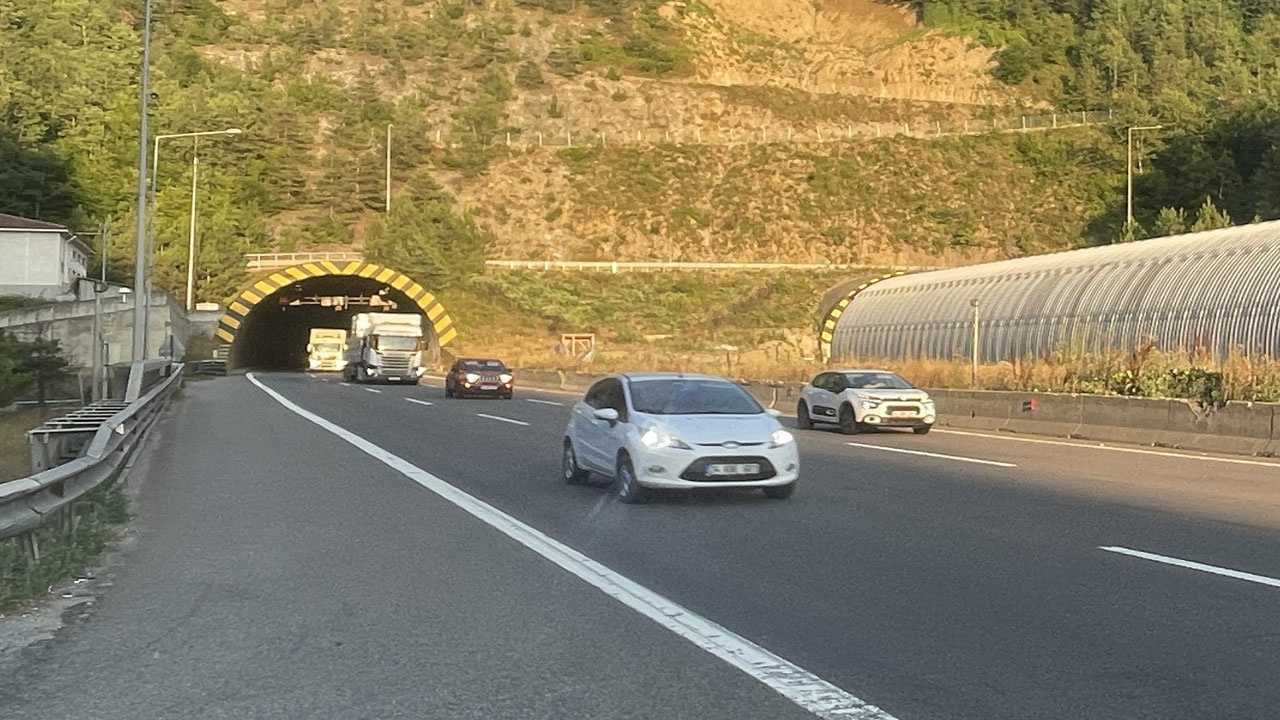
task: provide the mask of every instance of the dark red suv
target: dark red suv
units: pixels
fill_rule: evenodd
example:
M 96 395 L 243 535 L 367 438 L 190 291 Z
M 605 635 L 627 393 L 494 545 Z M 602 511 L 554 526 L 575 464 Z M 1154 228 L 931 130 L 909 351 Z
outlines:
M 502 361 L 491 359 L 460 359 L 454 363 L 446 376 L 445 383 L 446 397 L 459 398 L 470 396 L 490 396 L 511 399 L 513 392 L 513 375 Z

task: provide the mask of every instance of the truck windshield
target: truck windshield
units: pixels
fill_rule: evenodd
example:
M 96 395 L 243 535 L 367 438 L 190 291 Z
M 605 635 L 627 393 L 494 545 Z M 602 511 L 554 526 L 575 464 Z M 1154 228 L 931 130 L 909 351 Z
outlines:
M 332 343 L 320 343 L 314 345 L 315 351 L 323 353 L 335 353 L 340 351 L 342 347 L 338 344 Z
M 411 352 L 417 350 L 418 346 L 418 339 L 412 337 L 390 336 L 377 336 L 375 344 L 375 349 L 383 351 L 390 351 Z

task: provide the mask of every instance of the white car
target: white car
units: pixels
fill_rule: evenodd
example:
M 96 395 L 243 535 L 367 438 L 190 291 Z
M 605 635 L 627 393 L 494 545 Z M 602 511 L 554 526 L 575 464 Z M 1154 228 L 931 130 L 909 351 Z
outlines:
M 722 378 L 700 375 L 656 373 L 610 376 L 595 383 L 573 409 L 563 442 L 563 479 L 572 484 L 585 482 L 592 471 L 615 479 L 619 498 L 626 503 L 640 502 L 650 489 L 759 488 L 770 498 L 790 498 L 799 474 L 799 455 L 794 436 L 780 425 L 778 411 L 765 409 L 740 386 Z
M 868 427 L 909 427 L 917 434 L 927 434 L 937 419 L 934 401 L 922 390 L 916 388 L 896 373 L 880 370 L 843 370 L 820 373 L 804 388 L 797 404 L 797 424 L 800 429 L 811 429 L 815 423 L 837 424 L 845 434 L 854 434 Z

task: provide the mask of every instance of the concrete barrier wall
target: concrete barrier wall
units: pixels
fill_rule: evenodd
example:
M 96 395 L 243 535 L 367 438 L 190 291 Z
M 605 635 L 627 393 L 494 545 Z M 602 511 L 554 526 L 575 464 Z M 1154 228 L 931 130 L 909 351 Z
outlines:
M 995 432 L 1005 432 L 1188 449 L 1219 453 L 1272 456 L 1280 453 L 1280 404 L 1231 402 L 1219 407 L 1202 407 L 1196 402 L 1184 400 L 1021 392 L 954 390 L 928 390 L 938 405 L 939 426 Z M 517 385 L 555 388 L 577 392 L 585 391 L 600 375 L 534 370 L 517 371 Z M 804 384 L 749 380 L 743 386 L 763 404 L 792 414 Z

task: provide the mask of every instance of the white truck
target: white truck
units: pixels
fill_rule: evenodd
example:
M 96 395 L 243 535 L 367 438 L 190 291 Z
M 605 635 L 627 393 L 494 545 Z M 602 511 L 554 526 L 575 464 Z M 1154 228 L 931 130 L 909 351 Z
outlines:
M 350 332 L 347 338 L 346 363 L 343 378 L 357 383 L 378 382 L 417 384 L 424 372 L 422 315 L 414 313 L 371 313 L 357 313 L 352 319 Z
M 345 351 L 346 331 L 340 328 L 311 328 L 307 347 L 308 359 L 308 372 L 335 372 L 343 370 L 346 364 Z

